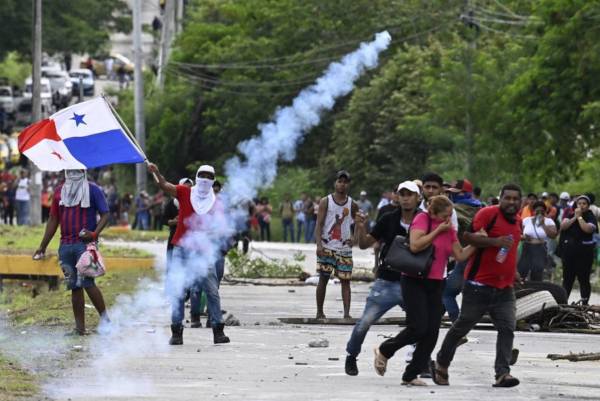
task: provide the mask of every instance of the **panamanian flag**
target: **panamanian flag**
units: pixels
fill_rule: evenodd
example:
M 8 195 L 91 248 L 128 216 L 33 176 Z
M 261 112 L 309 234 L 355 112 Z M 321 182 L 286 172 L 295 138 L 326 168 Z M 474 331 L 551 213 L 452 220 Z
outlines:
M 46 171 L 58 171 L 68 169 L 88 169 L 118 163 L 137 163 L 144 162 L 146 158 L 144 154 L 126 133 L 118 121 L 104 98 L 98 97 L 91 100 L 76 104 L 60 111 L 45 119 L 31 125 L 24 129 L 18 138 L 19 151 L 31 160 L 40 169 Z

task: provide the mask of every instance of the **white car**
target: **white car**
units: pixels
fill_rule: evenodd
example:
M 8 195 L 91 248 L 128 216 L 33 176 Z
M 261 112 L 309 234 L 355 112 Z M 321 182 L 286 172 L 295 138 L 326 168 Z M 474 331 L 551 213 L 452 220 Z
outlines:
M 77 96 L 79 93 L 79 81 L 81 77 L 84 96 L 94 96 L 95 90 L 95 84 L 94 79 L 93 72 L 88 69 L 72 69 L 69 73 L 71 80 L 72 85 L 73 95 Z
M 52 67 L 42 67 L 41 74 L 42 72 L 42 77 L 49 79 L 53 98 L 54 105 L 59 108 L 67 107 L 72 99 L 72 83 L 69 75 L 64 71 L 55 69 Z
M 45 78 L 41 78 L 41 97 L 42 105 L 44 105 L 47 110 L 52 110 L 52 92 L 50 83 L 49 79 Z M 25 90 L 23 94 L 24 99 L 31 100 L 32 96 L 32 79 L 27 77 L 25 84 Z
M 2 107 L 5 113 L 12 114 L 15 110 L 15 106 L 13 94 L 11 86 L 0 86 L 0 107 Z

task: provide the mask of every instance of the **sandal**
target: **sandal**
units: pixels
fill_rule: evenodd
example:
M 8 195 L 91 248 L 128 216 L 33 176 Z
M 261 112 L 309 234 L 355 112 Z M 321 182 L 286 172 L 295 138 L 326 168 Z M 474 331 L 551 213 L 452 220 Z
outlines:
M 427 383 L 417 378 L 414 379 L 410 381 L 402 381 L 402 383 L 400 384 L 407 386 L 427 386 Z
M 516 378 L 512 376 L 508 373 L 506 373 L 497 378 L 496 383 L 492 385 L 494 386 L 492 387 L 512 387 L 516 386 L 520 384 L 520 381 Z
M 377 374 L 381 376 L 384 376 L 386 371 L 388 359 L 383 356 L 380 352 L 379 347 L 375 347 L 374 350 L 375 357 L 374 358 L 374 367 Z
M 449 385 L 449 377 L 448 373 L 445 373 L 438 369 L 436 361 L 431 360 L 433 361 L 430 361 L 430 368 L 433 382 L 438 385 L 445 385 L 445 386 Z

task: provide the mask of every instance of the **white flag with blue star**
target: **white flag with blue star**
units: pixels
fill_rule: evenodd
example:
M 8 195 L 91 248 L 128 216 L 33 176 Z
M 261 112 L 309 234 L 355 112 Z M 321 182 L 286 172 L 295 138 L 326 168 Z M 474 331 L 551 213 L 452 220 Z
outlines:
M 145 161 L 145 155 L 127 134 L 111 110 L 105 99 L 100 96 L 91 100 L 76 104 L 57 112 L 47 119 L 35 123 L 25 129 L 19 136 L 19 150 L 36 164 L 41 170 L 50 171 L 57 171 L 67 169 L 89 169 L 117 163 L 139 163 Z

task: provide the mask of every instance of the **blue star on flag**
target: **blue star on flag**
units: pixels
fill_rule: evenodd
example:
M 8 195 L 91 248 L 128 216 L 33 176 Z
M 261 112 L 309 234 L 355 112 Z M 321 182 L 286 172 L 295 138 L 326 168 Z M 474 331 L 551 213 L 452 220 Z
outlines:
M 85 121 L 83 119 L 85 115 L 86 114 L 77 115 L 79 114 L 73 113 L 74 114 L 72 118 L 69 119 L 76 121 L 75 122 L 77 127 L 81 124 L 87 125 Z

